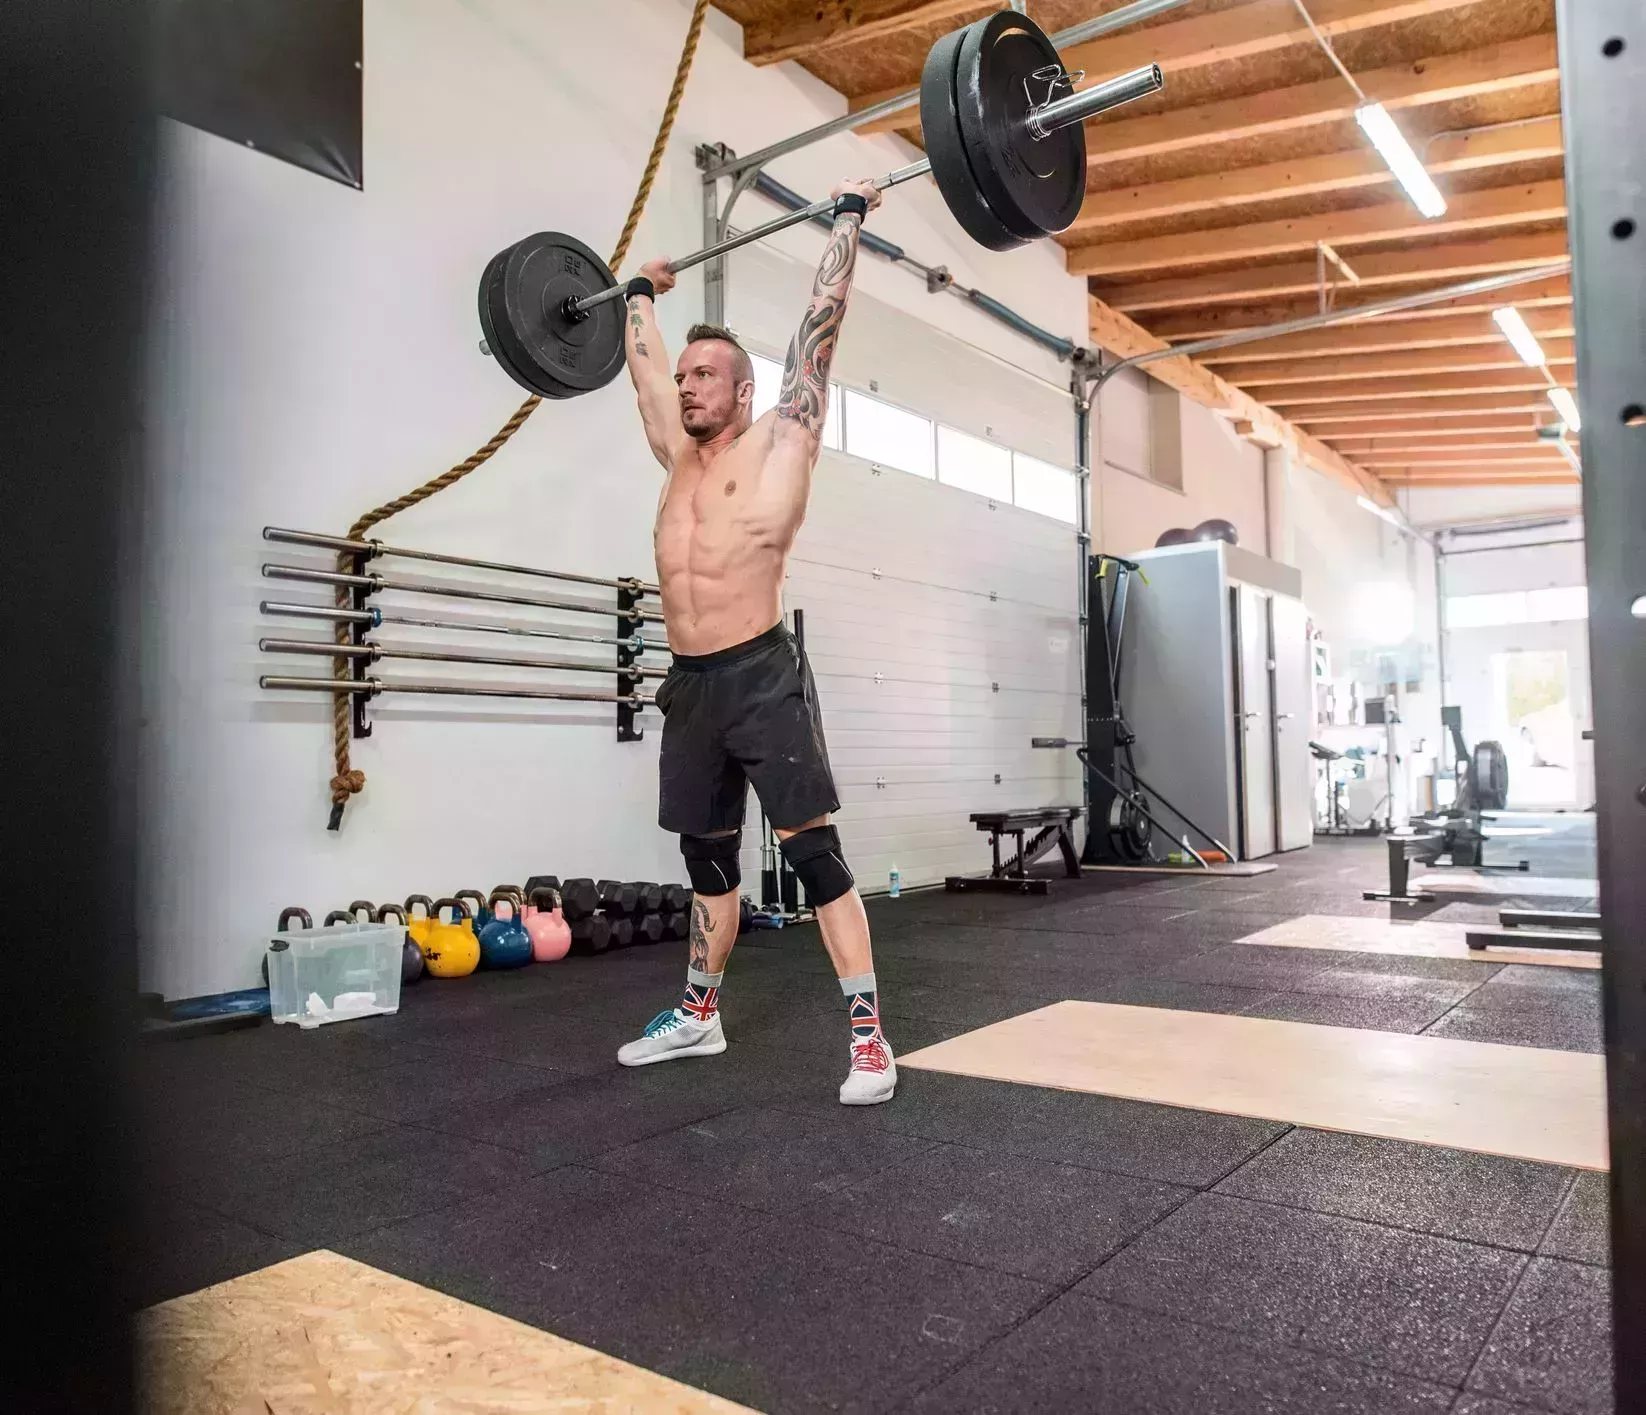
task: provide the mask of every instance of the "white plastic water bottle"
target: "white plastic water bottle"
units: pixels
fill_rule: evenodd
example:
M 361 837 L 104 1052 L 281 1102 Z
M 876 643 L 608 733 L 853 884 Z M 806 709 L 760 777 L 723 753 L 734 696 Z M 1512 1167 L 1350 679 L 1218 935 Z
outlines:
M 889 896 L 895 898 L 900 896 L 900 873 L 894 861 L 891 867 L 889 877 Z

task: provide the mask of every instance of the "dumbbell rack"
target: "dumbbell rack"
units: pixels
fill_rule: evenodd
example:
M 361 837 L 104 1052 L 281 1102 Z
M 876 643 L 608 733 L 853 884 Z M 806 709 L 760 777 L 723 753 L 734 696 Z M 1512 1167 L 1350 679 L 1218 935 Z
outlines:
M 329 622 L 347 629 L 340 640 L 261 639 L 262 652 L 319 656 L 343 663 L 344 677 L 308 678 L 266 675 L 259 679 L 262 689 L 348 693 L 352 738 L 361 739 L 373 735 L 367 703 L 380 693 L 391 692 L 612 703 L 615 707 L 617 741 L 639 741 L 645 733 L 638 716 L 653 700 L 640 691 L 645 680 L 663 677 L 668 670 L 643 663 L 645 652 L 668 647 L 659 634 L 663 614 L 646 603 L 659 589 L 636 577 L 602 578 L 532 566 L 497 562 L 278 527 L 263 529 L 267 541 L 335 552 L 336 569 L 267 562 L 261 567 L 264 578 L 332 587 L 337 600 L 332 604 L 261 602 L 263 614 Z M 614 646 L 615 664 L 576 659 L 553 660 L 383 644 L 368 635 L 387 622 L 465 634 L 499 634 Z M 381 610 L 372 601 L 380 590 L 472 601 L 488 605 L 551 610 L 562 614 L 615 615 L 611 634 L 585 634 L 551 628 L 432 618 Z M 530 671 L 614 673 L 615 692 L 541 688 L 517 688 L 486 683 L 375 678 L 369 669 L 382 658 L 513 667 Z M 430 581 L 413 581 L 371 571 L 367 566 L 380 557 L 404 558 L 516 576 L 527 576 L 615 590 L 616 606 Z

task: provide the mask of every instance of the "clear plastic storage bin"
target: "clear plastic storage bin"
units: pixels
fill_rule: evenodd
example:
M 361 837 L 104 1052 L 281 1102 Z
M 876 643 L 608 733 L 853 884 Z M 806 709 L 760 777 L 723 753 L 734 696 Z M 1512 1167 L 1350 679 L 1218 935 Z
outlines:
M 293 1023 L 305 1028 L 362 1016 L 392 1014 L 398 1011 L 405 929 L 397 924 L 355 923 L 279 932 L 271 936 L 267 956 L 271 1016 L 276 1023 Z

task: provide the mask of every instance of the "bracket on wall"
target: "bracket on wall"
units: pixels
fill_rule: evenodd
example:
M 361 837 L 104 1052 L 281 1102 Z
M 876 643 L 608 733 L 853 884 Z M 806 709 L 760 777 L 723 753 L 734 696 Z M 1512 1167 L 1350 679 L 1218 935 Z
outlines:
M 618 596 L 617 639 L 627 640 L 642 632 L 645 623 L 638 610 L 640 595 L 631 589 L 619 587 Z M 617 741 L 622 742 L 642 740 L 645 729 L 638 723 L 639 709 L 621 701 L 616 708 Z M 632 675 L 620 672 L 617 679 L 617 693 L 621 696 L 635 693 L 643 681 L 638 673 Z M 617 647 L 617 661 L 620 669 L 627 669 L 635 664 L 636 654 L 626 643 L 620 642 Z
M 373 729 L 367 715 L 367 705 L 372 694 L 362 692 L 350 694 L 351 736 L 357 740 L 371 737 Z M 375 591 L 375 585 L 351 585 L 347 590 L 349 606 L 353 611 L 369 611 L 368 598 Z M 353 654 L 348 660 L 348 675 L 357 681 L 364 681 L 368 675 L 368 658 Z M 368 621 L 356 619 L 348 623 L 349 643 L 358 647 L 363 643 Z M 367 562 L 372 558 L 370 553 L 363 552 L 349 556 L 348 574 L 363 576 Z

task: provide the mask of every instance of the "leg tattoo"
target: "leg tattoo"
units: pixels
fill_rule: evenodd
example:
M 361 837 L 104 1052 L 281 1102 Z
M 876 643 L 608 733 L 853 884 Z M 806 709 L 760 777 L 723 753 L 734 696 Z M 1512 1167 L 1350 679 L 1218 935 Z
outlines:
M 689 934 L 689 966 L 701 972 L 707 972 L 709 955 L 709 936 L 714 930 L 707 906 L 701 899 L 694 897 Z

